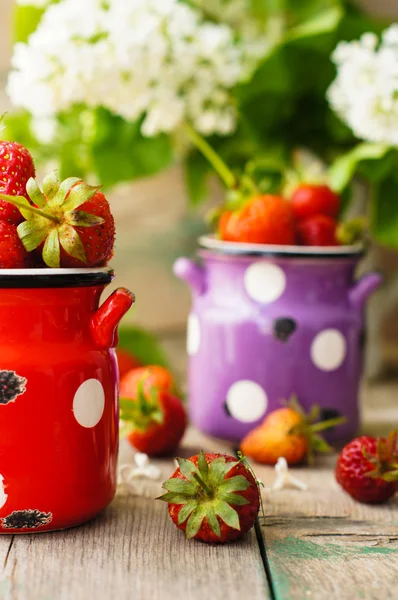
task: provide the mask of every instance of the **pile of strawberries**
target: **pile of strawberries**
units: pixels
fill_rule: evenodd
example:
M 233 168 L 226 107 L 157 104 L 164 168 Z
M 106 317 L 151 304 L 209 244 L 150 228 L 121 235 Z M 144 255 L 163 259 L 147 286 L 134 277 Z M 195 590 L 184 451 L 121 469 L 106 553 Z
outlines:
M 226 241 L 265 244 L 315 246 L 334 246 L 339 245 L 337 233 L 338 227 L 337 220 L 341 205 L 341 198 L 326 185 L 307 184 L 303 183 L 297 187 L 289 199 L 274 195 L 257 195 L 247 200 L 236 210 L 224 210 L 219 218 L 218 232 L 220 239 Z
M 90 186 L 80 179 L 72 177 L 60 182 L 54 172 L 43 180 L 43 191 L 35 181 L 35 168 L 33 160 L 28 150 L 16 142 L 0 141 L 0 268 L 6 269 L 51 267 L 55 268 L 92 267 L 105 266 L 112 256 L 115 236 L 115 226 L 108 202 L 98 187 Z

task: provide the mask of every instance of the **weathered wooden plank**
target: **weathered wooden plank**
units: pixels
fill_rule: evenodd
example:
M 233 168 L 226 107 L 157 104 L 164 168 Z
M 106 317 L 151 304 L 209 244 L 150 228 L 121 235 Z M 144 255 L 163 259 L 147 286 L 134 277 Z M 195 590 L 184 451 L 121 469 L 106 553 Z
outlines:
M 354 502 L 335 482 L 332 467 L 337 457 L 332 457 L 322 460 L 316 469 L 298 468 L 293 471 L 297 477 L 308 484 L 308 491 L 285 489 L 277 492 L 263 491 L 266 520 L 260 521 L 275 594 L 277 600 L 292 600 L 334 598 L 341 600 L 395 598 L 398 579 L 398 498 L 383 506 L 369 506 Z M 255 465 L 255 471 L 267 487 L 271 486 L 275 476 L 274 469 Z
M 96 520 L 84 526 L 63 532 L 26 536 L 16 536 L 3 572 L 4 594 L 0 596 L 1 600 L 86 600 L 92 598 L 99 600 L 112 598 L 142 600 L 174 600 L 179 597 L 188 600 L 201 600 L 207 597 L 216 600 L 239 600 L 243 597 L 261 600 L 268 597 L 268 586 L 254 530 L 240 542 L 223 546 L 207 545 L 196 542 L 186 542 L 184 536 L 171 524 L 165 504 L 153 500 L 162 491 L 160 482 L 140 482 L 136 496 L 119 494 L 113 504 Z M 227 445 L 189 433 L 184 444 L 183 455 L 188 456 L 195 453 L 201 448 L 221 451 L 229 449 Z M 174 469 L 173 460 L 156 461 L 161 468 L 163 478 L 168 477 Z M 122 454 L 122 461 L 131 461 L 131 452 L 124 446 Z

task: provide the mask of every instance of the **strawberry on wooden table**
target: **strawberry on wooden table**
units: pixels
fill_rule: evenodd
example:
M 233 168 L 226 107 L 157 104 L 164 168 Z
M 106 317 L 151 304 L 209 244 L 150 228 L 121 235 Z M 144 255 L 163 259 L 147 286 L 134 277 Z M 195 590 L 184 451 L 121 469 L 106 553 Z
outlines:
M 319 432 L 346 422 L 344 417 L 339 417 L 319 422 L 320 408 L 315 405 L 307 416 L 294 397 L 286 407 L 278 409 L 268 414 L 262 423 L 248 434 L 242 441 L 240 446 L 242 453 L 261 464 L 275 465 L 280 457 L 284 457 L 289 465 L 294 465 L 305 461 L 312 462 L 314 452 L 328 452 L 332 449 L 319 434 Z
M 35 169 L 32 157 L 29 152 L 25 147 L 18 143 L 10 141 L 0 141 L 0 193 L 13 196 L 21 196 L 28 198 L 26 187 L 28 180 L 35 177 Z M 19 209 L 7 201 L 2 199 L 0 202 L 0 220 L 4 220 L 16 225 L 24 220 Z
M 394 430 L 387 438 L 376 438 L 369 436 L 362 436 L 355 439 L 344 447 L 338 458 L 335 473 L 336 479 L 346 492 L 359 502 L 368 503 L 384 503 L 396 493 L 398 484 L 398 430 Z
M 72 177 L 62 182 L 58 181 L 56 174 L 52 173 L 43 181 L 43 193 L 33 178 L 29 179 L 26 187 L 30 202 L 25 197 L 0 194 L 0 199 L 18 207 L 26 220 L 18 226 L 18 234 L 25 248 L 29 252 L 39 249 L 45 264 L 52 268 L 66 267 L 104 267 L 112 256 L 115 236 L 115 226 L 108 202 L 98 187 L 88 185 L 80 179 Z
M 179 444 L 185 432 L 187 424 L 187 418 L 185 409 L 181 400 L 169 391 L 160 389 L 154 385 L 147 387 L 145 377 L 141 379 L 135 394 L 131 397 L 123 397 L 120 401 L 121 412 L 120 417 L 128 428 L 128 440 L 136 449 L 150 456 L 163 456 L 172 454 Z
M 188 459 L 178 458 L 178 467 L 170 479 L 162 485 L 168 491 L 159 499 L 168 503 L 169 514 L 175 525 L 186 534 L 187 539 L 197 539 L 203 542 L 225 543 L 241 537 L 252 528 L 258 514 L 260 505 L 260 494 L 257 482 L 246 462 L 227 455 L 219 454 L 206 454 L 202 452 Z

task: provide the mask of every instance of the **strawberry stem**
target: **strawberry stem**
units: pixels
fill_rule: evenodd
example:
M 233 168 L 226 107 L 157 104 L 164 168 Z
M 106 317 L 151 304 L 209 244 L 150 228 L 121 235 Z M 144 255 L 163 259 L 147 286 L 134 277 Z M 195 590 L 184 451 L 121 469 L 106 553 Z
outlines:
M 197 132 L 189 123 L 185 123 L 183 127 L 193 143 L 204 156 L 212 166 L 223 181 L 228 189 L 234 189 L 237 185 L 237 181 L 233 173 L 221 158 L 209 144 Z
M 212 496 L 212 492 L 211 490 L 198 473 L 193 473 L 193 476 L 194 478 L 199 484 L 203 489 L 208 496 L 210 497 Z
M 330 428 L 346 423 L 347 420 L 346 417 L 337 417 L 332 419 L 331 419 L 317 423 L 311 425 L 310 428 L 312 433 L 318 432 Z
M 50 215 L 41 210 L 30 205 L 26 203 L 26 199 L 22 197 L 17 197 L 9 196 L 4 194 L 0 194 L 0 199 L 4 200 L 12 204 L 18 208 L 31 212 L 58 224 L 61 224 L 61 220 L 53 215 Z

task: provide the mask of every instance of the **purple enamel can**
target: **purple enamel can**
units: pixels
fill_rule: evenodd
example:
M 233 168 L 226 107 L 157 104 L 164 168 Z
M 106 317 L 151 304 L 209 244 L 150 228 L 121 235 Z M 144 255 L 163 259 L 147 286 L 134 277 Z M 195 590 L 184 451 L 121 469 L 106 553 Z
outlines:
M 304 408 L 319 404 L 325 417 L 345 415 L 349 421 L 335 430 L 334 439 L 348 439 L 357 432 L 359 421 L 358 391 L 363 365 L 364 333 L 364 308 L 367 297 L 383 282 L 380 273 L 370 273 L 355 282 L 355 270 L 364 252 L 361 247 L 313 248 L 266 246 L 228 243 L 208 237 L 200 238 L 199 262 L 181 258 L 175 263 L 175 273 L 190 285 L 193 293 L 193 305 L 188 320 L 187 350 L 189 355 L 189 399 L 191 420 L 196 427 L 209 435 L 237 441 L 263 420 L 267 413 L 281 406 L 281 401 L 295 394 Z

